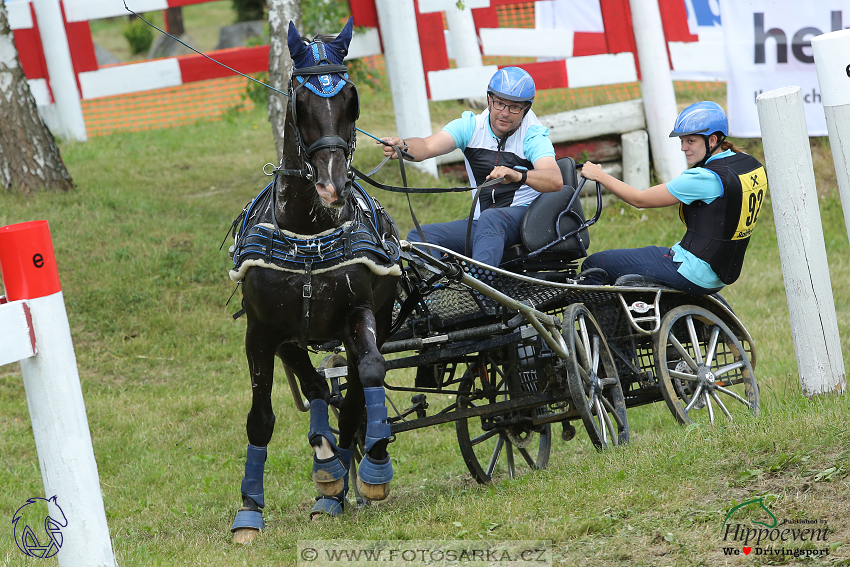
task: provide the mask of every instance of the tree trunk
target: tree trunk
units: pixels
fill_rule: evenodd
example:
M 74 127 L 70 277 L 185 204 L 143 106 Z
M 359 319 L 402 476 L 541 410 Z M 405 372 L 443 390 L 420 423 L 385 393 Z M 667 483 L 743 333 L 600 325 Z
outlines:
M 185 31 L 182 11 L 182 7 L 167 8 L 165 11 L 165 31 L 178 38 L 184 35 Z
M 270 29 L 269 74 L 269 84 L 279 91 L 286 92 L 292 64 L 287 43 L 287 33 L 290 20 L 294 22 L 297 28 L 301 31 L 301 11 L 300 0 L 267 0 Z M 287 107 L 287 97 L 271 90 L 268 99 L 268 113 L 274 137 L 278 160 L 282 160 L 283 154 L 284 127 Z
M 5 1 L 0 0 L 0 187 L 9 192 L 20 192 L 26 195 L 43 190 L 59 190 L 66 191 L 73 188 L 72 180 L 63 162 L 53 136 L 38 114 L 36 103 L 19 62 L 18 55 L 8 20 Z

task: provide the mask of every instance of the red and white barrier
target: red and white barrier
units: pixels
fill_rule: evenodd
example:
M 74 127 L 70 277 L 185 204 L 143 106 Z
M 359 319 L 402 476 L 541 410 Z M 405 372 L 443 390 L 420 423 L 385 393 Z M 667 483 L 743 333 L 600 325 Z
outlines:
M 7 303 L 0 305 L 0 323 L 4 338 L 0 345 L 0 365 L 20 360 L 23 379 L 46 497 L 56 495 L 67 520 L 67 526 L 62 528 L 63 539 L 58 555 L 60 567 L 85 566 L 111 567 L 115 564 L 75 357 L 58 271 L 47 220 L 0 227 L 0 262 Z

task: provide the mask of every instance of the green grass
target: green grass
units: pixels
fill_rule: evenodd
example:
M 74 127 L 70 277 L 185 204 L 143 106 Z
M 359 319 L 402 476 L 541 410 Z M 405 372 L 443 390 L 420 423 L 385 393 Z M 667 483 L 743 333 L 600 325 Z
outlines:
M 231 320 L 239 301 L 224 305 L 233 288 L 226 275 L 230 259 L 217 249 L 233 217 L 267 183 L 260 166 L 274 160 L 274 148 L 263 110 L 176 129 L 112 135 L 84 143 L 61 143 L 61 152 L 78 187 L 70 194 L 1 195 L 0 225 L 45 218 L 49 220 L 73 336 L 111 534 L 120 566 L 190 565 L 223 566 L 294 564 L 297 542 L 333 539 L 542 539 L 554 542 L 554 565 L 687 565 L 760 564 L 758 557 L 722 557 L 721 523 L 733 505 L 761 495 L 779 518 L 824 518 L 834 530 L 830 555 L 816 564 L 850 565 L 847 543 L 850 533 L 848 396 L 809 400 L 801 397 L 771 207 L 764 206 L 741 279 L 724 292 L 756 340 L 763 409 L 761 416 L 726 428 L 680 428 L 662 403 L 629 410 L 633 443 L 615 451 L 596 453 L 580 426 L 574 441 L 555 440 L 549 470 L 484 486 L 475 485 L 465 470 L 451 424 L 400 434 L 391 448 L 397 472 L 390 500 L 338 519 L 311 523 L 307 514 L 315 496 L 309 477 L 311 451 L 306 441 L 308 417 L 295 411 L 286 384 L 279 379 L 273 398 L 277 419 L 266 472 L 266 533 L 250 547 L 231 545 L 229 527 L 237 506 L 246 445 L 245 418 L 251 400 L 243 346 L 245 319 Z M 0 535 L 0 566 L 28 565 L 12 541 L 9 519 L 25 499 L 44 492 L 18 365 L 0 368 L 0 512 L 8 531 Z M 847 236 L 825 139 L 813 140 L 828 257 L 845 361 L 850 361 L 850 269 Z M 638 211 L 616 203 L 606 209 L 593 231 L 592 250 L 675 242 L 683 232 L 674 210 Z M 468 194 L 412 197 L 422 223 L 459 218 L 467 212 Z M 394 133 L 389 95 L 372 95 L 365 101 L 360 127 L 379 136 Z M 379 194 L 404 233 L 411 228 L 406 201 L 399 195 Z M 380 151 L 368 138 L 361 138 L 354 165 L 363 170 L 379 162 Z M 432 105 L 432 120 L 444 122 L 458 114 L 458 104 Z M 434 185 L 429 177 L 408 169 L 411 185 Z M 388 168 L 379 178 L 386 183 L 399 183 L 399 173 Z M 758 157 L 761 145 L 755 140 L 746 145 Z M 447 178 L 438 183 L 447 187 L 459 181 Z

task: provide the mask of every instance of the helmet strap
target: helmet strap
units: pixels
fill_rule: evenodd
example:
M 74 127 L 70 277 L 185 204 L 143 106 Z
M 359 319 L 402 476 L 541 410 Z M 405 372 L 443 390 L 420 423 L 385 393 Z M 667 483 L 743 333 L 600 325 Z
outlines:
M 706 153 L 704 157 L 697 163 L 693 167 L 701 167 L 705 165 L 708 160 L 713 154 L 715 150 L 719 147 L 721 143 L 725 140 L 726 136 L 718 135 L 718 141 L 716 145 L 712 147 L 709 146 L 710 135 L 708 136 L 703 136 L 704 141 L 706 149 Z

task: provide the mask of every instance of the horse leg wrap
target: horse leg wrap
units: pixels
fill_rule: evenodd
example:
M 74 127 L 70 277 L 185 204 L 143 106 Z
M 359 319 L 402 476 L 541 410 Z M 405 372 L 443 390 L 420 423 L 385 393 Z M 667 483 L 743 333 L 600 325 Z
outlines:
M 264 498 L 263 479 L 264 465 L 267 455 L 267 448 L 254 446 L 250 444 L 248 445 L 244 476 L 241 485 L 241 491 L 243 498 L 247 497 L 254 501 L 260 509 L 264 508 Z M 243 508 L 239 510 L 231 528 L 231 532 L 244 527 L 260 530 L 265 528 L 262 512 Z
M 316 498 L 317 501 L 311 511 L 311 515 L 320 514 L 326 514 L 330 516 L 337 516 L 343 513 L 349 489 L 349 473 L 353 449 L 343 449 L 339 448 L 339 460 L 345 469 L 344 484 L 342 492 L 334 495 L 321 495 Z
M 387 421 L 388 412 L 385 403 L 385 392 L 383 387 L 364 388 L 365 399 L 367 414 L 367 422 L 365 446 L 366 452 L 370 451 L 378 441 L 389 440 L 391 433 L 390 425 Z
M 388 484 L 393 477 L 392 465 L 389 456 L 379 459 L 375 459 L 369 454 L 369 450 L 381 441 L 388 441 L 391 434 L 390 426 L 387 420 L 387 409 L 385 405 L 385 393 L 383 387 L 376 387 L 372 388 L 364 388 L 367 413 L 367 422 L 365 447 L 366 451 L 358 469 L 358 478 L 363 482 L 374 485 Z
M 330 458 L 319 459 L 315 454 L 313 458 L 312 478 L 317 489 L 325 496 L 332 496 L 338 493 L 343 487 L 343 480 L 347 475 L 347 469 L 342 462 L 340 456 L 340 450 L 336 444 L 336 438 L 330 430 L 328 418 L 328 406 L 324 400 L 318 399 L 311 402 L 310 409 L 311 414 L 309 438 L 311 445 L 319 441 L 318 437 L 324 437 L 330 444 L 334 453 Z
M 250 444 L 248 446 L 245 468 L 245 472 L 241 486 L 241 490 L 243 497 L 249 497 L 257 504 L 259 508 L 264 508 L 264 499 L 263 478 L 264 466 L 267 456 L 267 447 L 257 447 Z
M 328 414 L 328 404 L 322 399 L 310 400 L 310 429 L 308 435 L 308 439 L 312 446 L 316 440 L 316 436 L 321 436 L 328 440 L 332 447 L 335 453 L 338 451 L 336 438 L 330 428 Z

